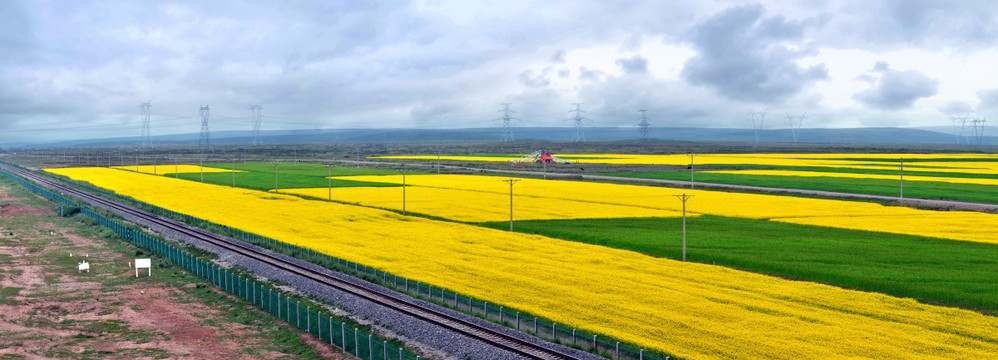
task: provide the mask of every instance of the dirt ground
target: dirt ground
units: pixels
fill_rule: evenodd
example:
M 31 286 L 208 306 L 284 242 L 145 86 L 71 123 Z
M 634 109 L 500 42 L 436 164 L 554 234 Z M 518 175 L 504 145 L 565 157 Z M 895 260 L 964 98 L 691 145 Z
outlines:
M 100 229 L 57 215 L 53 205 L 8 181 L 0 181 L 0 359 L 30 359 L 101 358 L 156 359 L 170 358 L 215 359 L 351 358 L 338 350 L 215 288 L 172 266 L 158 267 L 154 258 L 153 277 L 143 272 L 137 279 L 128 262 L 137 257 L 148 257 L 142 250 L 102 235 Z M 90 272 L 78 272 L 77 265 L 86 260 L 91 266 Z

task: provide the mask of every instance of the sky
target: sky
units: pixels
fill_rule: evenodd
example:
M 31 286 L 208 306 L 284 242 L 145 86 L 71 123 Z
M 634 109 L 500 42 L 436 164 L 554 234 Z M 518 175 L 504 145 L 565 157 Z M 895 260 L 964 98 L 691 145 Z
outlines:
M 473 128 L 501 126 L 501 104 L 508 103 L 514 117 L 513 126 L 571 126 L 575 102 L 580 104 L 585 126 L 635 126 L 640 109 L 645 109 L 651 126 L 753 128 L 752 112 L 767 112 L 761 128 L 787 128 L 786 116 L 804 115 L 803 128 L 953 126 L 952 116 L 998 120 L 998 15 L 998 1 L 865 0 L 814 1 L 516 1 L 14 1 L 0 1 L 0 143 L 139 135 L 141 130 L 140 102 L 151 102 L 150 134 L 197 133 L 201 129 L 200 106 L 210 105 L 210 130 L 251 130 L 251 105 L 262 105 L 262 130 L 366 128 Z

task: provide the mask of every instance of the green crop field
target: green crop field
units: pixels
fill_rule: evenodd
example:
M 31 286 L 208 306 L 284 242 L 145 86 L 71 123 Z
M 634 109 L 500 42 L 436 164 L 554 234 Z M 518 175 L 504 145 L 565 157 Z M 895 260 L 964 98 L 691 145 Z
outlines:
M 786 188 L 890 196 L 899 196 L 899 180 L 826 177 L 815 177 L 702 173 L 698 172 L 693 176 L 696 182 L 744 185 L 778 188 Z M 918 181 L 905 181 L 904 186 L 904 194 L 906 198 L 939 199 L 987 203 L 998 203 L 998 186 L 990 185 Z M 625 177 L 688 181 L 691 175 L 685 171 L 658 171 L 654 172 L 620 172 L 602 173 L 601 175 Z M 981 178 L 987 176 L 976 174 L 948 174 L 953 177 Z M 783 169 L 786 170 L 800 170 L 817 171 L 808 167 L 807 169 Z M 912 175 L 925 175 L 913 173 Z
M 687 256 L 689 261 L 721 265 L 765 274 L 917 299 L 923 302 L 968 308 L 991 314 L 998 313 L 998 251 L 998 245 L 871 232 L 769 222 L 765 221 L 704 215 L 688 219 Z M 626 219 L 544 220 L 515 222 L 516 231 L 631 250 L 653 256 L 681 259 L 681 218 L 632 218 Z M 508 229 L 508 221 L 482 224 L 491 228 Z
M 310 163 L 280 163 L 278 167 L 278 188 L 324 188 L 331 185 L 326 177 L 330 173 L 325 165 Z M 274 163 L 211 163 L 204 166 L 222 169 L 231 169 L 233 165 L 240 171 L 235 173 L 235 183 L 237 187 L 267 191 L 275 188 Z M 398 174 L 392 170 L 346 167 L 334 167 L 332 169 L 332 176 Z M 214 184 L 231 186 L 233 182 L 233 174 L 229 172 L 204 173 L 204 182 Z M 366 186 L 375 187 L 398 186 L 394 184 L 333 179 L 331 187 L 351 187 Z M 201 181 L 201 173 L 180 173 L 177 177 L 188 180 Z M 168 178 L 175 174 L 166 174 Z

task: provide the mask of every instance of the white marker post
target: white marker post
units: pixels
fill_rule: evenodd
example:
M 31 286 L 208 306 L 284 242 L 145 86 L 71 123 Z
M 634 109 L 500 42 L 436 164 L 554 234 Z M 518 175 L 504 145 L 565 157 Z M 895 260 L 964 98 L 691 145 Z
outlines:
M 85 261 L 81 263 L 78 263 L 78 272 L 83 272 L 81 271 L 85 270 L 89 273 L 90 268 L 90 264 L 87 262 Z
M 135 271 L 136 277 L 138 277 L 139 271 L 139 269 L 144 268 L 148 269 L 148 273 L 150 277 L 151 275 L 151 259 L 147 258 L 145 259 L 135 259 Z

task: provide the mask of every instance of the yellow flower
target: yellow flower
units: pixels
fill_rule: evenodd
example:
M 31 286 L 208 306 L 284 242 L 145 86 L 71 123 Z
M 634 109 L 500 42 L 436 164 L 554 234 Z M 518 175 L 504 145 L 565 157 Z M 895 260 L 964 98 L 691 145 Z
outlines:
M 376 209 L 235 188 L 103 168 L 50 169 L 48 170 L 182 213 L 295 244 L 499 304 L 541 315 L 563 324 L 609 335 L 644 347 L 665 350 L 681 357 L 703 359 L 754 358 L 778 359 L 883 357 L 917 359 L 932 358 L 991 358 L 998 352 L 998 319 L 971 311 L 917 303 L 913 300 L 755 274 L 722 267 L 656 258 L 625 250 L 483 228 L 470 225 L 411 217 Z M 698 207 L 738 208 L 737 213 L 760 212 L 752 206 L 781 197 L 760 195 L 747 205 L 709 192 L 697 192 Z M 764 208 L 786 215 L 802 210 L 815 214 L 833 215 L 840 208 L 820 200 L 791 198 L 795 208 L 786 209 Z M 606 193 L 589 194 L 613 204 L 642 197 L 637 187 L 609 186 Z M 572 186 L 570 182 L 549 181 L 553 190 Z M 613 197 L 630 192 L 639 192 L 622 201 Z M 668 195 L 676 190 L 656 189 L 658 195 Z M 813 200 L 819 202 L 818 210 L 807 208 Z

